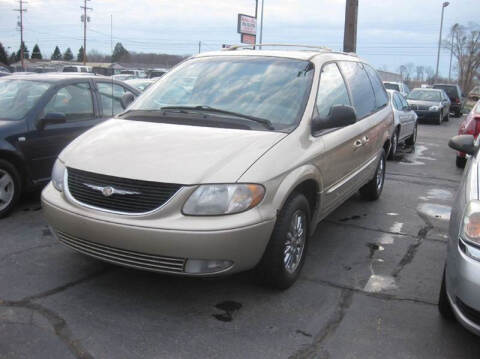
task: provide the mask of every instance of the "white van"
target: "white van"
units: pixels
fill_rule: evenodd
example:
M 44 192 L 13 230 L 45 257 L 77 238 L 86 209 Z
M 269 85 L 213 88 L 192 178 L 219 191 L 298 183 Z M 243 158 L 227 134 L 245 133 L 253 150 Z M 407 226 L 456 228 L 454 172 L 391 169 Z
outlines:
M 79 72 L 88 73 L 92 73 L 92 67 L 90 66 L 74 65 L 70 65 L 68 66 L 64 66 L 63 71 L 64 72 Z

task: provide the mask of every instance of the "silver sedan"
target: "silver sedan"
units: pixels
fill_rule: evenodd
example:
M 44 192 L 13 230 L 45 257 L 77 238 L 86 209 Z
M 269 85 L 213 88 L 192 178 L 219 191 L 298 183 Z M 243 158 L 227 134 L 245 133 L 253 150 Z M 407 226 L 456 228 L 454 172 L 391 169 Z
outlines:
M 449 238 L 447 250 L 447 259 L 440 293 L 439 304 L 440 313 L 446 318 L 455 318 L 465 327 L 474 333 L 480 336 L 480 208 L 479 185 L 479 142 L 474 140 L 473 135 L 460 135 L 452 138 L 449 143 L 449 147 L 470 155 L 461 184 L 452 207 L 449 230 Z

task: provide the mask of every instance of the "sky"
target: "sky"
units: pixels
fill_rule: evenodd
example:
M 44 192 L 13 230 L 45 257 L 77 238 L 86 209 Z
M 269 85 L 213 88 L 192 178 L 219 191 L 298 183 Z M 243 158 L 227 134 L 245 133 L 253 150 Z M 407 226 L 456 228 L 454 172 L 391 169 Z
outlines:
M 222 44 L 235 44 L 240 42 L 240 36 L 237 32 L 237 13 L 255 15 L 255 0 L 88 0 L 88 6 L 94 9 L 87 14 L 91 18 L 87 32 L 87 51 L 94 49 L 102 53 L 111 53 L 111 18 L 113 43 L 121 42 L 127 50 L 138 52 L 154 52 L 186 55 L 196 53 L 201 40 L 201 52 L 219 49 Z M 435 68 L 439 34 L 442 0 L 359 0 L 357 40 L 357 53 L 376 67 L 396 72 L 401 64 L 411 63 Z M 345 0 L 264 0 L 263 43 L 288 43 L 320 45 L 336 50 L 342 50 L 345 6 Z M 25 42 L 30 51 L 37 42 L 44 56 L 50 56 L 57 44 L 62 52 L 70 46 L 75 56 L 83 41 L 83 26 L 80 20 L 82 0 L 29 0 L 24 18 L 24 34 Z M 479 23 L 480 0 L 452 0 L 445 10 L 443 39 L 447 37 L 452 24 Z M 11 11 L 18 7 L 18 0 L 0 0 L 0 40 L 9 52 L 19 49 L 19 32 L 16 28 L 18 12 Z M 448 76 L 450 53 L 442 49 L 440 57 L 440 74 Z

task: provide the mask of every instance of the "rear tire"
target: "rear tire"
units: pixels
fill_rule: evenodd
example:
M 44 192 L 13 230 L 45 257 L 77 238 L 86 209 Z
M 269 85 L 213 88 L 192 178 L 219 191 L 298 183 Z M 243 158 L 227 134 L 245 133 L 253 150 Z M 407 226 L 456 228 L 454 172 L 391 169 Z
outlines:
M 388 158 L 389 160 L 393 160 L 396 154 L 398 145 L 398 130 L 397 127 L 392 135 L 391 142 L 392 144 L 389 153 Z
M 448 122 L 449 121 L 449 117 L 450 115 L 448 111 L 445 117 L 444 116 L 444 121 Z
M 461 117 L 462 115 L 462 113 L 460 109 L 459 109 L 455 111 L 455 116 L 457 117 Z
M 21 191 L 21 183 L 20 176 L 17 170 L 10 162 L 0 159 L 0 218 L 5 217 L 11 213 L 18 201 L 20 197 Z
M 462 169 L 466 167 L 465 166 L 467 161 L 468 160 L 464 157 L 457 156 L 456 159 L 456 165 L 457 167 Z
M 266 285 L 274 288 L 283 290 L 289 288 L 297 279 L 305 262 L 310 226 L 310 211 L 309 202 L 303 194 L 299 193 L 293 193 L 287 201 L 280 212 L 271 237 L 260 263 L 256 269 L 259 279 Z
M 372 201 L 377 200 L 380 196 L 382 192 L 384 184 L 385 174 L 385 152 L 382 148 L 382 150 L 375 174 L 374 178 L 362 187 L 360 189 L 360 193 L 363 198 L 367 200 Z
M 416 142 L 417 136 L 417 124 L 415 124 L 413 133 L 405 142 L 407 146 L 414 146 Z
M 448 320 L 453 320 L 455 316 L 454 315 L 448 296 L 446 289 L 445 269 L 444 269 L 439 297 L 438 305 L 438 309 L 443 318 L 447 319 Z

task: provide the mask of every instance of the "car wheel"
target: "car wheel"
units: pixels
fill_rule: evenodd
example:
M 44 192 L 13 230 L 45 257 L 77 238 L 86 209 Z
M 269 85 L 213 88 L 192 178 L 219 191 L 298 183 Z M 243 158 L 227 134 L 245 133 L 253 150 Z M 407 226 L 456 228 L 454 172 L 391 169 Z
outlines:
M 439 297 L 438 305 L 438 309 L 443 318 L 450 320 L 454 319 L 454 315 L 447 293 L 446 288 L 445 269 L 444 269 Z
M 451 113 L 447 112 L 445 118 L 444 116 L 444 121 L 449 121 L 449 118 L 450 114 Z
M 412 134 L 405 142 L 407 146 L 414 146 L 416 142 L 417 136 L 417 124 L 415 124 L 414 129 Z
M 361 188 L 360 189 L 360 193 L 363 198 L 370 201 L 377 200 L 380 196 L 382 192 L 384 184 L 385 174 L 385 152 L 382 148 L 382 150 L 375 174 L 374 178 Z
M 440 125 L 442 124 L 443 120 L 443 115 L 441 111 L 439 114 L 439 116 L 437 120 L 437 124 Z
M 289 198 L 280 212 L 271 237 L 261 261 L 256 270 L 259 277 L 264 284 L 279 289 L 287 289 L 296 281 L 303 266 L 306 257 L 307 243 L 310 226 L 310 211 L 309 202 L 303 194 L 295 193 L 289 197 Z
M 456 159 L 456 166 L 459 168 L 463 168 L 461 169 L 465 168 L 465 166 L 467 161 L 468 160 L 464 157 L 457 156 Z
M 18 201 L 20 197 L 21 189 L 21 184 L 20 177 L 17 170 L 13 165 L 8 162 L 4 160 L 0 160 L 0 218 L 6 217 L 13 209 Z
M 462 115 L 462 113 L 460 109 L 459 109 L 455 111 L 455 116 L 457 117 L 461 117 Z
M 392 134 L 391 143 L 392 143 L 391 146 L 388 157 L 389 160 L 393 160 L 397 151 L 398 143 L 398 129 L 395 129 L 394 133 Z

